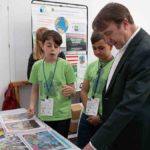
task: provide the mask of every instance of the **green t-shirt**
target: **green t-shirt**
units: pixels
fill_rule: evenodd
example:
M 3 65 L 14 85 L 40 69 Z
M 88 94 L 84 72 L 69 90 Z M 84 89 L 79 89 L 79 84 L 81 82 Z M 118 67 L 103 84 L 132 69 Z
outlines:
M 51 121 L 64 120 L 70 118 L 71 118 L 71 97 L 66 97 L 62 95 L 62 89 L 63 85 L 73 84 L 75 81 L 75 74 L 73 69 L 70 63 L 69 64 L 66 60 L 59 58 L 57 62 L 58 63 L 51 64 L 44 62 L 46 61 L 40 60 L 34 63 L 31 73 L 29 81 L 33 84 L 38 84 L 39 86 L 39 92 L 38 111 L 38 116 L 41 120 L 46 121 Z M 41 101 L 45 99 L 48 96 L 54 99 L 53 116 L 44 116 L 39 114 L 41 107 Z M 47 84 L 49 88 L 48 87 L 49 90 L 46 89 Z M 44 72 L 43 69 L 43 63 L 44 65 Z
M 89 81 L 90 86 L 88 94 L 89 99 L 90 98 L 93 96 L 93 92 L 95 98 L 99 98 L 100 102 L 99 103 L 99 108 L 98 113 L 101 114 L 102 114 L 102 93 L 106 83 L 109 73 L 110 70 L 113 62 L 113 60 L 110 61 L 104 64 L 100 63 L 100 62 L 101 61 L 97 60 L 95 61 L 90 64 L 89 65 L 87 69 L 85 74 L 84 79 Z M 97 84 L 97 87 L 95 93 L 94 92 L 93 88 L 94 88 L 97 76 L 98 76 L 98 71 L 101 64 L 103 65 L 102 69 L 103 69 L 101 73 L 101 75 Z

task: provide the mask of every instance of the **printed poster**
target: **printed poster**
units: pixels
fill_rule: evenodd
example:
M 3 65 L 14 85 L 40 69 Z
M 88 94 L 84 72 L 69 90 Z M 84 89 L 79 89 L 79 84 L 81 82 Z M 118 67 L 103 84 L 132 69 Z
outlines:
M 78 148 L 69 141 L 67 140 L 59 134 L 53 130 L 49 128 L 46 128 L 42 130 L 36 130 L 32 132 L 25 133 L 18 135 L 25 141 L 26 141 L 27 144 L 31 146 L 30 147 L 34 150 L 74 150 L 72 149 L 77 150 L 79 150 L 79 148 Z
M 51 2 L 45 2 L 33 1 L 32 6 L 32 27 L 33 43 L 35 43 L 35 34 L 38 28 L 41 27 L 46 27 L 51 30 L 54 30 L 60 33 L 62 37 L 63 41 L 62 46 L 61 44 L 61 49 L 65 54 L 67 59 L 71 55 L 79 58 L 75 58 L 75 62 L 71 62 L 75 71 L 75 73 L 77 77 L 77 82 L 75 83 L 77 92 L 79 89 L 80 91 L 79 85 L 82 84 L 83 79 L 85 70 L 83 70 L 85 65 L 87 66 L 87 54 L 88 49 L 87 45 L 88 39 L 87 41 L 88 34 L 88 30 L 87 29 L 88 25 L 87 18 L 87 11 L 88 11 L 86 6 L 82 5 L 67 4 Z M 79 64 L 80 59 L 82 61 L 86 60 L 84 63 L 84 66 Z M 84 56 L 78 56 L 80 55 L 84 55 Z
M 1 123 L 3 127 L 6 131 L 6 132 L 11 133 L 25 132 L 31 130 L 33 130 L 39 128 L 44 128 L 44 125 L 37 117 L 33 116 L 32 118 L 28 118 L 27 111 L 26 109 L 22 108 L 21 109 L 17 109 L 11 110 L 3 111 L 0 113 L 0 117 Z
M 7 137 L 2 140 L 0 140 L 0 150 L 30 150 L 28 147 L 18 136 L 14 135 L 7 135 Z

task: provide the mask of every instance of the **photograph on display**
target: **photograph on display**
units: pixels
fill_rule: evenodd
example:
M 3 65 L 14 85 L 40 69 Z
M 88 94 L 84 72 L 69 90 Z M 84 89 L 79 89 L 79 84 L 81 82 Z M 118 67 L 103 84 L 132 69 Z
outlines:
M 66 41 L 67 51 L 86 51 L 87 47 L 86 46 L 86 35 L 82 34 L 78 34 L 68 33 L 66 35 Z
M 0 122 L 0 139 L 3 139 L 5 136 L 5 132 Z
M 27 143 L 31 146 L 33 150 L 49 150 L 47 149 L 54 150 L 59 150 L 68 149 L 68 145 L 66 145 L 66 144 L 62 142 L 63 141 L 57 138 L 59 137 L 56 137 L 60 135 L 57 134 L 57 136 L 55 136 L 51 133 L 52 132 L 47 130 L 39 131 L 37 129 L 37 132 L 28 133 L 26 134 L 22 134 L 22 136 Z M 70 145 L 69 147 L 71 147 Z
M 26 119 L 28 119 L 27 112 L 27 110 L 23 108 L 19 108 L 19 109 L 8 110 L 0 112 L 0 119 L 4 122 L 18 121 Z
M 0 150 L 29 150 L 29 149 L 25 144 L 18 136 L 12 135 L 7 135 L 7 137 L 2 140 L 0 140 Z
M 3 115 L 1 116 L 3 121 L 5 122 L 18 121 L 26 119 L 28 119 L 27 113 L 22 113 L 18 114 L 9 114 Z
M 44 124 L 35 116 L 33 116 L 33 117 L 29 119 L 27 115 L 27 110 L 23 108 L 19 109 L 16 109 L 12 110 L 4 111 L 1 113 L 0 114 L 1 123 L 3 127 L 6 131 L 6 132 L 11 133 L 11 132 L 15 133 L 20 132 L 24 132 L 28 130 L 33 130 L 39 128 L 43 128 L 44 126 Z
M 6 123 L 5 126 L 7 130 L 11 132 L 12 131 L 17 131 L 15 130 L 20 131 L 27 130 L 37 128 L 41 127 L 40 126 L 35 120 L 31 119 L 32 120 L 27 120 L 15 122 Z

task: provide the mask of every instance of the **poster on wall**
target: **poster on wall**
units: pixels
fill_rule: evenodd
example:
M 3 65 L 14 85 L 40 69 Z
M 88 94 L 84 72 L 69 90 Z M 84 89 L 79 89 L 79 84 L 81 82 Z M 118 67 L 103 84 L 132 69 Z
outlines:
M 79 91 L 81 90 L 79 89 L 81 89 L 84 76 L 87 65 L 87 56 L 85 54 L 81 54 L 79 55 L 68 55 L 66 56 L 66 60 L 67 60 L 72 64 L 77 80 L 75 84 L 76 90 Z
M 87 64 L 88 45 L 87 42 L 88 34 L 87 30 L 88 22 L 87 17 L 88 11 L 87 6 L 83 5 L 70 4 L 64 3 L 55 2 L 43 1 L 39 1 L 35 0 L 37 1 L 32 1 L 32 28 L 33 46 L 34 48 L 35 42 L 35 34 L 38 28 L 42 27 L 46 27 L 51 30 L 54 30 L 60 33 L 62 37 L 63 41 L 62 45 L 61 46 L 61 51 L 63 51 L 64 52 L 66 56 L 66 60 L 70 62 L 71 63 L 73 67 L 77 77 L 76 88 L 77 90 L 81 89 L 79 87 L 81 83 L 83 80 L 84 75 Z M 84 60 L 84 65 L 81 65 L 80 60 L 82 61 L 83 58 Z M 71 61 L 71 59 L 73 60 L 75 61 Z M 81 71 L 80 73 L 78 72 Z

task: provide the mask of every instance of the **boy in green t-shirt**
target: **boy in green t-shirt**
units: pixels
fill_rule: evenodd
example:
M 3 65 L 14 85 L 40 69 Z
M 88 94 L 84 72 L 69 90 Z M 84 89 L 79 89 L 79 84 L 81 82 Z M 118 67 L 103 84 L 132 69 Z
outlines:
M 91 37 L 91 41 L 93 49 L 94 54 L 98 59 L 90 64 L 89 65 L 87 69 L 85 74 L 81 92 L 81 99 L 84 106 L 84 112 L 82 113 L 79 125 L 78 132 L 78 146 L 82 149 L 90 140 L 90 139 L 94 134 L 99 127 L 102 122 L 101 116 L 102 112 L 102 92 L 105 86 L 108 76 L 111 67 L 113 62 L 113 57 L 111 53 L 112 47 L 112 46 L 107 44 L 99 33 L 93 33 Z
M 28 110 L 28 115 L 31 116 L 34 114 L 36 101 L 38 97 L 39 98 L 38 103 L 38 117 L 48 125 L 62 135 L 67 138 L 69 129 L 71 114 L 71 97 L 75 92 L 74 81 L 75 83 L 75 75 L 72 67 L 70 63 L 69 63 L 65 60 L 61 58 L 57 58 L 60 51 L 60 46 L 62 43 L 62 39 L 61 35 L 57 32 L 52 30 L 48 30 L 43 34 L 42 39 L 41 45 L 44 52 L 44 59 L 42 59 L 38 61 L 33 65 L 29 81 L 32 83 L 32 87 L 30 104 Z

